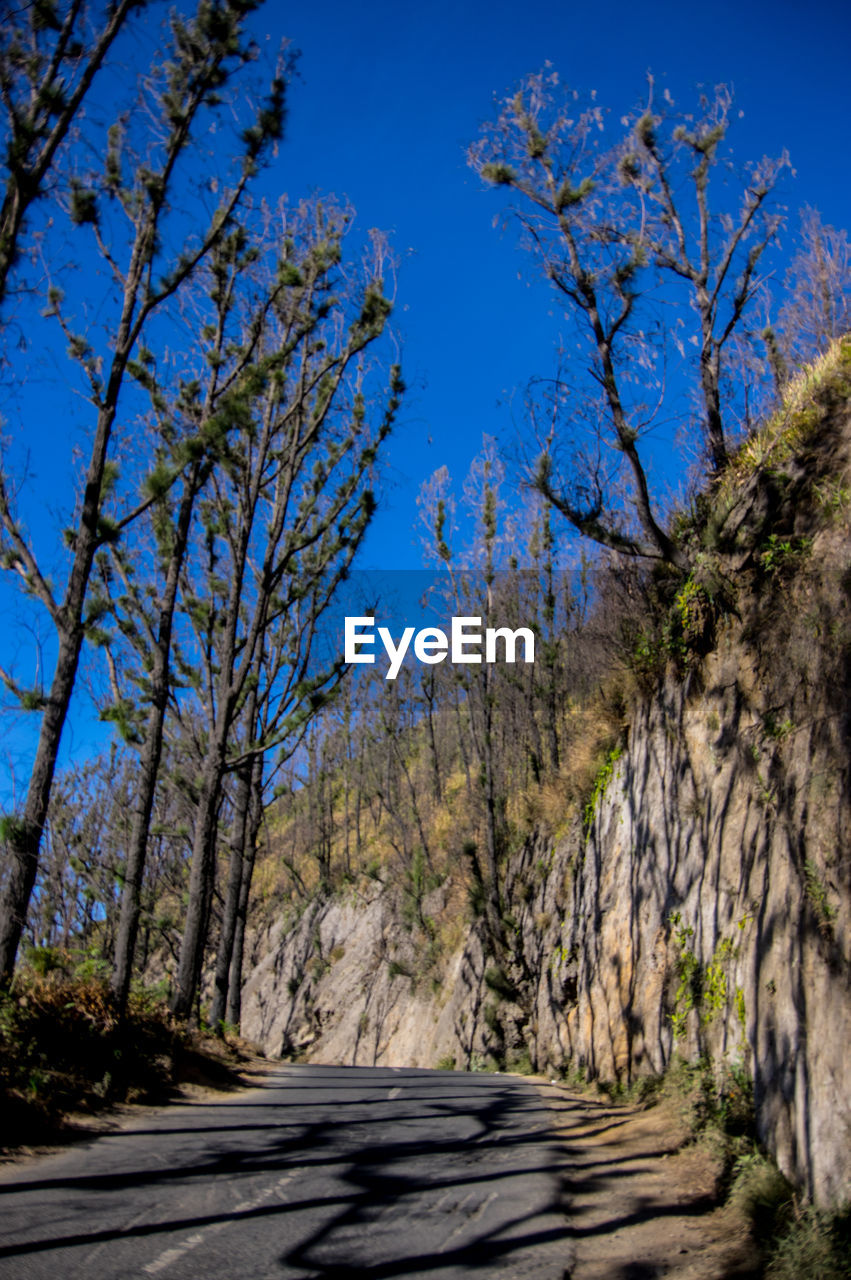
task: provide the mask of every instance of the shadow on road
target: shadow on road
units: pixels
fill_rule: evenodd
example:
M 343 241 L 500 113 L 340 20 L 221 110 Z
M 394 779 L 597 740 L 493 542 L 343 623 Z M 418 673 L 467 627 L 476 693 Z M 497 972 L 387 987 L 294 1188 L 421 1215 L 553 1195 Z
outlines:
M 160 1113 L 142 1127 L 108 1135 L 38 1178 L 20 1169 L 0 1183 L 4 1223 L 0 1260 L 62 1252 L 79 1267 L 90 1250 L 120 1241 L 139 1271 L 169 1268 L 148 1262 L 152 1237 L 163 1250 L 188 1236 L 191 1244 L 208 1234 L 251 1223 L 250 1237 L 265 1240 L 274 1271 L 304 1277 L 391 1277 L 433 1272 L 500 1275 L 509 1264 L 522 1266 L 522 1274 L 556 1280 L 569 1275 L 570 1240 L 585 1234 L 580 1224 L 568 1225 L 570 1174 L 568 1148 L 552 1129 L 553 1112 L 533 1086 L 503 1077 L 358 1068 L 286 1068 L 237 1101 L 190 1104 Z M 574 1107 L 561 1094 L 560 1121 L 568 1123 Z M 616 1219 L 589 1229 L 600 1234 L 621 1225 Z M 601 1133 L 618 1122 L 609 1114 L 600 1114 Z M 92 1271 L 91 1280 L 128 1271 Z M 636 1170 L 624 1167 L 616 1176 L 629 1179 Z

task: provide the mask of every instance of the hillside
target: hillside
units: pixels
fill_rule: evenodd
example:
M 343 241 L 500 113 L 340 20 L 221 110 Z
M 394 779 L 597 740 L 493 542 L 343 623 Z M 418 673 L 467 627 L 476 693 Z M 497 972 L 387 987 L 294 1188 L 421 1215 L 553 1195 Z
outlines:
M 250 924 L 241 1030 L 271 1054 L 294 1054 L 312 1061 L 528 1069 L 625 1083 L 663 1071 L 676 1056 L 710 1058 L 721 1093 L 752 1086 L 758 1134 L 787 1176 L 820 1204 L 837 1205 L 851 1196 L 849 1095 L 851 852 L 849 660 L 851 653 L 851 341 L 844 340 L 791 388 L 785 406 L 740 453 L 680 532 L 694 564 L 634 649 L 621 726 L 613 734 L 611 705 L 594 746 L 607 748 L 582 792 L 576 778 L 595 753 L 575 737 L 546 791 L 547 822 L 535 813 L 500 865 L 501 922 L 498 929 L 471 905 L 471 878 L 462 863 L 434 857 L 441 875 L 421 882 L 413 912 L 409 884 L 386 859 L 351 868 L 334 889 L 321 882 L 296 905 L 278 895 L 275 861 L 286 841 L 279 831 L 260 876 L 268 889 Z M 437 846 L 460 845 L 465 815 L 443 804 Z

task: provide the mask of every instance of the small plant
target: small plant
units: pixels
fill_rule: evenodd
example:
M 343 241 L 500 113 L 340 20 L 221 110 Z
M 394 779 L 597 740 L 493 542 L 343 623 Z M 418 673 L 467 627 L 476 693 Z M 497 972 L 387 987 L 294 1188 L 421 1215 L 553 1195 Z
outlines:
M 774 712 L 768 711 L 763 719 L 763 729 L 766 737 L 779 742 L 782 741 L 791 734 L 794 728 L 794 723 L 787 717 L 780 721 L 777 717 Z
M 727 998 L 727 980 L 726 973 L 721 963 L 714 958 L 706 968 L 705 980 L 702 995 L 702 1020 L 705 1025 L 709 1025 L 717 1015 L 726 1008 Z
M 751 1223 L 756 1239 L 765 1241 L 775 1234 L 784 1216 L 790 1213 L 792 1202 L 792 1190 L 787 1181 L 770 1159 L 756 1149 L 752 1149 L 737 1159 L 733 1169 L 729 1199 Z
M 456 1069 L 456 1060 L 455 1055 L 443 1055 L 437 1062 L 435 1069 L 447 1071 L 452 1071 Z
M 811 1206 L 801 1207 L 793 1204 L 784 1214 L 787 1224 L 771 1251 L 769 1263 L 766 1273 L 767 1280 L 801 1280 L 802 1275 L 811 1280 L 849 1280 L 851 1276 L 851 1213 L 848 1209 L 833 1215 L 819 1212 Z
M 810 549 L 812 542 L 811 538 L 801 537 L 782 538 L 777 534 L 770 534 L 761 548 L 759 554 L 759 562 L 762 569 L 766 574 L 772 575 L 791 570 L 795 565 Z
M 820 930 L 826 934 L 830 933 L 837 913 L 836 907 L 828 900 L 827 889 L 814 862 L 808 859 L 804 864 L 805 887 L 805 893 L 813 908 L 818 920 Z
M 755 1128 L 753 1090 L 753 1081 L 746 1067 L 740 1062 L 725 1064 L 722 1075 L 719 1096 L 718 1118 L 724 1133 L 734 1137 L 753 1137 Z
M 691 1011 L 700 1003 L 702 992 L 702 978 L 701 967 L 697 957 L 690 947 L 690 941 L 694 934 L 694 928 L 683 925 L 680 913 L 674 911 L 668 922 L 675 929 L 674 940 L 677 949 L 676 970 L 679 981 L 674 1001 L 675 1007 L 670 1016 L 674 1038 L 681 1039 L 686 1035 L 688 1017 Z
M 494 1036 L 500 1041 L 503 1037 L 503 1030 L 499 1018 L 499 1003 L 495 1001 L 491 1001 L 484 1006 L 483 1015 L 485 1023 Z
M 818 506 L 831 516 L 835 518 L 851 505 L 851 488 L 844 486 L 838 478 L 825 480 L 815 485 L 813 491 Z
M 595 778 L 592 793 L 584 809 L 583 817 L 585 830 L 588 831 L 593 823 L 594 817 L 598 803 L 603 797 L 614 772 L 615 765 L 623 753 L 623 746 L 619 743 L 608 752 Z
M 485 984 L 489 989 L 502 998 L 509 1001 L 515 1000 L 517 996 L 517 989 L 500 966 L 488 967 L 484 975 Z
M 523 1048 L 510 1051 L 506 1056 L 505 1069 L 521 1075 L 532 1075 L 534 1071 L 528 1046 L 524 1046 Z

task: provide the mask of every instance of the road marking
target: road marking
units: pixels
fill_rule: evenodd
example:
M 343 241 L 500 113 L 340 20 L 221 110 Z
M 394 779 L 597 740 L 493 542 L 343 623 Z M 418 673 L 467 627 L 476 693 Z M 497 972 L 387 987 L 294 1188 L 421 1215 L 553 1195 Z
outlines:
M 466 1217 L 446 1238 L 436 1251 L 443 1254 L 455 1238 L 469 1227 L 471 1222 L 480 1216 L 497 1197 L 498 1193 L 494 1191 L 485 1198 L 478 1206 L 468 1213 Z M 466 1196 L 456 1207 L 456 1212 L 465 1204 L 469 1196 Z
M 221 1230 L 228 1225 L 228 1221 L 221 1221 L 209 1225 L 203 1231 L 194 1233 L 178 1245 L 167 1249 L 155 1259 L 143 1267 L 144 1274 L 154 1275 L 166 1269 L 204 1241 L 206 1237 Z M 295 1178 L 298 1171 L 292 1170 L 249 1200 L 239 1202 L 228 1212 L 232 1214 L 243 1215 L 259 1207 L 273 1196 L 280 1193 L 281 1188 Z
M 387 1096 L 389 1101 L 399 1096 L 402 1092 L 401 1087 L 397 1086 L 390 1090 Z
M 168 1249 L 153 1262 L 146 1265 L 143 1269 L 147 1274 L 155 1274 L 165 1269 L 203 1241 L 203 1233 L 196 1233 L 185 1240 L 181 1245 Z

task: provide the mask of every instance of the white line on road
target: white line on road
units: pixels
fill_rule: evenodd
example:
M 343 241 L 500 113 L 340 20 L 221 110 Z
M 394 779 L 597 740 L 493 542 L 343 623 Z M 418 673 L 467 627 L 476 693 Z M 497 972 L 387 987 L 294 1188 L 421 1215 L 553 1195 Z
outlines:
M 182 1257 L 202 1243 L 206 1236 L 219 1231 L 228 1225 L 228 1221 L 220 1221 L 210 1225 L 202 1231 L 194 1233 L 178 1245 L 169 1248 L 143 1268 L 144 1274 L 153 1275 L 165 1270 Z M 230 1214 L 243 1215 L 259 1207 L 273 1196 L 280 1193 L 281 1188 L 296 1177 L 298 1170 L 292 1170 L 249 1200 L 240 1201 L 230 1210 Z

